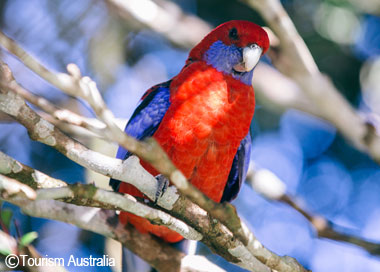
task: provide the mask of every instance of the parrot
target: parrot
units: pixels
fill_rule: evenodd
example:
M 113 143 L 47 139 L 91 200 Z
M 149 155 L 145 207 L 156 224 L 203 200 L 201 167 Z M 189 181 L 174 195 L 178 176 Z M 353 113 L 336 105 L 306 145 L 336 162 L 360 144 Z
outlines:
M 229 202 L 235 199 L 245 178 L 250 158 L 251 140 L 250 127 L 255 108 L 255 98 L 252 82 L 253 71 L 260 58 L 269 49 L 269 41 L 266 31 L 258 25 L 249 21 L 233 20 L 221 24 L 204 37 L 190 52 L 184 66 L 178 75 L 163 83 L 154 86 L 145 92 L 125 128 L 127 134 L 139 140 L 143 140 L 148 137 L 153 137 L 161 146 L 175 165 L 193 185 L 215 202 Z M 169 243 L 175 243 L 184 239 L 181 235 L 163 226 L 153 225 L 146 219 L 127 212 L 120 212 L 119 219 L 122 224 L 131 224 L 142 233 L 150 233 Z M 137 188 L 130 184 L 111 179 L 110 186 L 116 191 L 139 197 L 145 197 Z M 141 165 L 158 180 L 161 174 L 142 159 Z M 120 146 L 115 157 L 124 160 L 133 154 Z

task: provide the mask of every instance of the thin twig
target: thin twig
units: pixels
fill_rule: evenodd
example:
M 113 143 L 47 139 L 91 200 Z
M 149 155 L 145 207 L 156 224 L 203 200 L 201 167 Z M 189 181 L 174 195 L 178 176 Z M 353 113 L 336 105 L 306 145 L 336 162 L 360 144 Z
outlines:
M 105 124 L 96 119 L 84 117 L 71 111 L 67 109 L 60 108 L 50 102 L 46 99 L 40 96 L 35 95 L 21 86 L 15 80 L 8 82 L 0 82 L 0 86 L 3 88 L 7 88 L 12 91 L 16 93 L 22 97 L 29 102 L 38 107 L 58 120 L 70 124 L 83 127 L 88 129 L 90 127 L 92 131 L 101 131 L 105 129 Z
M 258 170 L 250 170 L 247 176 L 246 182 L 257 192 L 269 200 L 282 202 L 288 205 L 297 211 L 305 217 L 315 229 L 318 237 L 323 238 L 350 243 L 361 247 L 371 254 L 380 256 L 380 244 L 378 243 L 372 242 L 354 235 L 350 235 L 337 231 L 337 229 L 344 229 L 320 215 L 314 214 L 299 205 L 295 199 L 286 193 L 286 187 L 283 181 L 282 181 L 273 173 L 266 169 L 260 169 Z

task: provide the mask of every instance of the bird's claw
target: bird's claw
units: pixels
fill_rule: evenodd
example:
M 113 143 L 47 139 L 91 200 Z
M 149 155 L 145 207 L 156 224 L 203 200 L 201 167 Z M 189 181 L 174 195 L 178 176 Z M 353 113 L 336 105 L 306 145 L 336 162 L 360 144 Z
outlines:
M 154 204 L 157 204 L 158 199 L 164 194 L 167 189 L 169 184 L 169 180 L 164 176 L 161 174 L 155 177 L 157 181 L 157 188 L 155 196 Z

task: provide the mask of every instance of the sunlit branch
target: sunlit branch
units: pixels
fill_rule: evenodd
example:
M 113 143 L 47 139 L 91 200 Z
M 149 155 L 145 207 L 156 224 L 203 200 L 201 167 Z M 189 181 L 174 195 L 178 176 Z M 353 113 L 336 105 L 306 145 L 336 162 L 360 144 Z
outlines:
M 198 240 L 202 239 L 202 235 L 187 225 L 164 212 L 150 207 L 139 202 L 133 197 L 129 195 L 123 195 L 101 189 L 89 184 L 66 184 L 62 181 L 50 177 L 38 171 L 25 166 L 0 152 L 0 169 L 5 174 L 25 180 L 30 184 L 41 187 L 35 191 L 28 186 L 15 180 L 0 174 L 0 190 L 5 200 L 14 195 L 22 192 L 29 200 L 62 200 L 69 203 L 78 205 L 125 211 L 145 218 L 155 224 L 163 225 L 179 233 L 186 238 L 192 240 Z M 19 171 L 9 170 L 11 164 L 20 166 Z M 8 172 L 3 170 L 8 168 Z
M 0 165 L 1 173 L 20 180 L 29 186 L 23 185 L 16 181 L 11 180 L 18 188 L 21 186 L 37 189 L 31 198 L 38 200 L 47 199 L 58 199 L 69 203 L 107 209 L 117 209 L 132 212 L 144 217 L 147 213 L 142 210 L 140 204 L 136 204 L 134 200 L 129 201 L 119 194 L 102 190 L 90 185 L 77 184 L 75 185 L 68 185 L 64 182 L 50 177 L 15 160 L 1 152 L 0 154 Z M 188 202 L 184 213 L 191 213 L 191 221 L 199 228 L 204 228 L 203 232 L 209 236 L 201 240 L 209 245 L 214 245 L 213 249 L 218 253 L 223 255 L 223 247 L 234 246 L 230 243 L 234 240 L 230 233 L 222 226 L 216 222 L 210 222 L 214 220 L 208 217 L 206 213 Z M 194 239 L 202 238 L 197 233 L 182 225 L 179 225 L 185 232 L 178 231 L 187 238 Z M 155 210 L 148 218 L 153 222 L 158 223 L 166 221 L 167 215 L 157 221 L 157 217 L 152 217 L 152 215 L 163 212 Z M 258 249 L 258 241 L 253 241 L 256 246 L 257 255 L 262 255 L 267 251 Z M 5 196 L 13 196 L 20 191 L 14 189 L 11 194 L 4 196 L 5 200 L 12 202 L 13 198 L 10 199 Z M 251 263 L 252 269 L 259 271 L 267 271 L 261 269 L 259 264 L 255 263 Z M 220 241 L 221 235 L 231 237 L 224 242 Z M 219 243 L 213 240 L 214 235 L 219 238 Z M 242 262 L 241 265 L 249 268 L 250 266 Z M 275 259 L 265 256 L 274 263 Z M 206 218 L 199 220 L 200 215 Z M 242 259 L 250 263 L 246 257 Z M 237 250 L 231 248 L 228 250 Z M 133 207 L 137 208 L 137 212 Z
M 149 28 L 166 36 L 172 43 L 185 48 L 193 47 L 197 43 L 210 31 L 210 25 L 204 21 L 193 15 L 185 14 L 180 7 L 174 3 L 169 1 L 160 1 L 159 3 L 149 0 L 130 1 L 110 0 L 105 1 L 111 10 L 117 14 L 131 26 L 135 28 Z
M 114 212 L 95 208 L 79 206 L 74 205 L 52 200 L 41 200 L 33 201 L 18 197 L 6 200 L 9 202 L 20 207 L 25 214 L 35 217 L 45 218 L 55 220 L 72 224 L 82 229 L 91 231 L 116 240 L 120 242 L 131 251 L 140 256 L 152 266 L 161 271 L 180 271 L 181 265 L 181 261 L 184 257 L 184 254 L 176 250 L 172 247 L 159 241 L 150 235 L 140 233 L 132 227 L 128 226 L 122 226 L 118 221 Z
M 105 124 L 96 119 L 84 117 L 69 110 L 68 109 L 60 108 L 50 102 L 46 99 L 40 96 L 35 95 L 21 86 L 14 80 L 4 84 L 4 82 L 0 83 L 1 88 L 8 88 L 22 97 L 27 101 L 38 107 L 58 120 L 70 124 L 83 127 L 88 129 L 89 127 L 93 131 L 99 130 L 99 132 L 105 129 Z
M 77 218 L 81 218 L 81 221 L 91 220 L 98 213 L 107 213 L 97 208 L 114 209 L 131 212 L 149 219 L 152 223 L 165 225 L 180 233 L 189 239 L 199 239 L 201 236 L 192 229 L 161 211 L 153 209 L 137 202 L 132 196 L 123 196 L 119 194 L 102 190 L 91 185 L 77 184 L 73 184 L 62 186 L 65 182 L 50 177 L 36 170 L 30 168 L 0 152 L 0 169 L 13 169 L 8 174 L 29 182 L 33 187 L 41 188 L 34 191 L 32 188 L 6 176 L 0 175 L 0 198 L 21 207 L 24 212 L 31 216 L 48 218 L 70 223 L 114 239 L 114 236 L 108 236 L 103 232 L 121 232 L 121 239 L 127 234 L 128 228 L 119 227 L 117 218 L 110 219 L 116 215 L 108 212 L 106 219 L 107 227 L 102 224 L 84 228 L 78 222 Z M 201 256 L 194 256 L 188 257 L 179 252 L 170 250 L 170 252 L 165 252 L 163 257 L 155 257 L 155 255 L 141 256 L 153 266 L 160 269 L 170 269 L 164 271 L 174 271 L 185 270 L 198 271 L 197 264 L 200 261 L 204 267 L 208 267 L 219 271 L 223 271 Z M 124 244 L 134 252 L 140 253 L 147 247 L 138 242 L 134 241 L 126 240 Z M 69 212 L 73 211 L 78 217 L 66 217 L 65 213 L 61 216 L 61 209 Z M 67 205 L 51 200 L 55 199 L 72 204 L 88 207 L 82 208 L 71 205 Z M 169 268 L 169 264 L 168 260 L 172 258 L 179 259 L 180 263 L 175 263 Z M 45 208 L 40 207 L 49 203 L 48 209 L 53 212 L 47 212 Z M 149 243 L 148 246 L 152 246 L 155 252 L 156 243 Z M 28 200 L 35 200 L 33 204 Z M 0 231 L 0 240 L 3 239 Z M 116 237 L 117 241 L 124 242 Z M 166 260 L 161 264 L 162 258 Z M 91 210 L 89 207 L 96 207 Z M 174 256 L 165 254 L 174 254 Z M 28 190 L 28 194 L 24 193 Z M 57 214 L 52 217 L 55 212 Z M 136 231 L 131 228 L 131 231 Z

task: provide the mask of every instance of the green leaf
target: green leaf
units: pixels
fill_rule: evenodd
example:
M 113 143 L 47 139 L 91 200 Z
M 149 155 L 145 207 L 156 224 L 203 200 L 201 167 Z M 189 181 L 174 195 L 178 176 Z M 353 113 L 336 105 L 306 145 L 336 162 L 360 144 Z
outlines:
M 27 233 L 21 237 L 20 242 L 19 241 L 20 246 L 27 246 L 31 243 L 38 237 L 38 233 L 36 232 L 30 232 L 28 233 Z
M 4 225 L 7 229 L 8 231 L 10 228 L 11 221 L 13 214 L 13 212 L 9 209 L 2 209 L 1 212 L 1 220 Z

